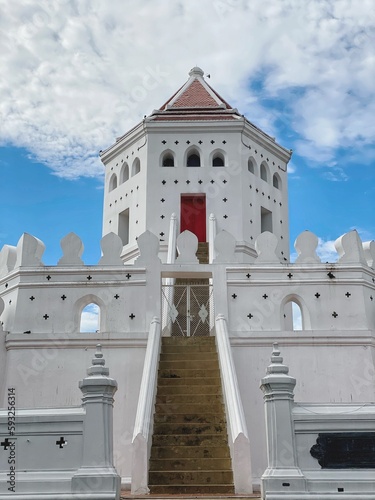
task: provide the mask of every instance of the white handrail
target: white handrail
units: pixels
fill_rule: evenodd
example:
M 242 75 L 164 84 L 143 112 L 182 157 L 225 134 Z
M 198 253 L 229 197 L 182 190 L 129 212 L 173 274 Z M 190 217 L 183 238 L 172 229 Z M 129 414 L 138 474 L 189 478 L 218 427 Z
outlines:
M 224 396 L 226 411 L 229 427 L 229 443 L 231 451 L 234 480 L 235 492 L 239 494 L 252 493 L 252 482 L 250 448 L 247 427 L 240 395 L 237 377 L 231 350 L 226 319 L 224 315 L 220 314 L 216 317 L 216 340 L 222 379 Z
M 212 212 L 209 217 L 209 261 L 210 265 L 214 261 L 215 257 L 215 253 L 214 242 L 216 235 L 216 220 L 215 216 Z
M 157 385 L 157 379 L 158 363 L 160 354 L 161 336 L 160 320 L 155 316 L 151 322 L 146 351 L 135 422 L 132 443 L 132 467 L 131 494 L 145 494 L 149 493 L 148 484 L 148 471 L 152 439 L 153 421 L 153 417 Z

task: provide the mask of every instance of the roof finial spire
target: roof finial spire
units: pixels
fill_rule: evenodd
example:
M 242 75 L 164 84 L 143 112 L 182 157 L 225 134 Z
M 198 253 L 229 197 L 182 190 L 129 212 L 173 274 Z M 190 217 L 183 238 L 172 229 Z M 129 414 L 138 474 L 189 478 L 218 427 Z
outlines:
M 197 66 L 196 66 L 190 70 L 189 75 L 190 76 L 199 76 L 203 77 L 204 73 L 202 69 Z

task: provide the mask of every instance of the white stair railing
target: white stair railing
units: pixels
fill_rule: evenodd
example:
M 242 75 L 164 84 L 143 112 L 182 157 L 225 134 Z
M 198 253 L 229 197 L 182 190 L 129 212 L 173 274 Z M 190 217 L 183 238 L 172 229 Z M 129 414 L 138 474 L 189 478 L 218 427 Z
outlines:
M 157 376 L 161 342 L 161 333 L 160 322 L 158 318 L 154 317 L 151 323 L 149 333 L 146 351 L 135 422 L 132 443 L 132 467 L 131 490 L 131 494 L 145 494 L 149 493 L 148 482 L 148 472 L 152 440 L 153 426 L 153 418 L 157 386 Z
M 252 493 L 252 480 L 250 448 L 246 423 L 233 359 L 229 339 L 227 323 L 224 315 L 220 314 L 216 317 L 216 342 L 218 352 L 225 404 L 229 430 L 229 444 L 231 452 L 232 463 L 234 479 L 235 493 L 240 494 L 245 494 Z

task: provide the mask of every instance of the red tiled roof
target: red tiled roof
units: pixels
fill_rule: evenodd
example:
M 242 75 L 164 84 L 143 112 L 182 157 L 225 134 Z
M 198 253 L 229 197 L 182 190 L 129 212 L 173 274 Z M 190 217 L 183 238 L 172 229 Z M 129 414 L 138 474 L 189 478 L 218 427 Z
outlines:
M 186 84 L 181 87 L 159 110 L 152 113 L 151 118 L 156 121 L 174 121 L 227 120 L 235 120 L 239 115 L 238 111 L 233 109 L 215 90 L 211 88 L 203 78 L 203 71 L 198 68 L 193 68 L 189 74 L 191 77 Z
M 219 106 L 216 100 L 214 99 L 196 78 L 183 93 L 178 98 L 173 104 L 171 108 L 179 107 L 190 108 L 202 108 L 210 107 L 210 108 Z

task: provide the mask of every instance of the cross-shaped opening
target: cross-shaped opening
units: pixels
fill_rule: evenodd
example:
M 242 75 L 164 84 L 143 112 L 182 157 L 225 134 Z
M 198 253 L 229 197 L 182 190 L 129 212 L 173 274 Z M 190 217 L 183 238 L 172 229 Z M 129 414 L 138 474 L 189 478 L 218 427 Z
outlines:
M 60 437 L 60 440 L 56 441 L 56 445 L 58 445 L 61 450 L 67 443 L 67 441 L 65 441 L 64 437 Z

